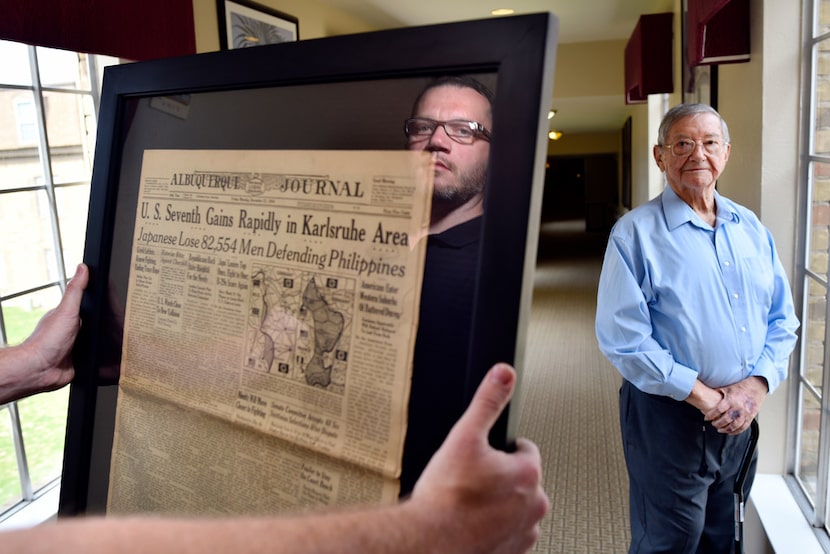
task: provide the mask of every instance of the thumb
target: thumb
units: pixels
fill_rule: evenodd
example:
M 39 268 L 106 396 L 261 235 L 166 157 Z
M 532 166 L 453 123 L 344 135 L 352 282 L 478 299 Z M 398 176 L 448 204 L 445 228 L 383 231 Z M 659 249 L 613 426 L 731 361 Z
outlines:
M 89 271 L 86 265 L 81 262 L 78 266 L 75 274 L 68 283 L 62 299 L 58 307 L 58 309 L 76 317 L 79 311 L 83 293 L 88 283 L 89 275 Z
M 478 430 L 485 438 L 512 396 L 516 381 L 516 372 L 509 364 L 500 363 L 495 365 L 488 371 L 478 388 L 468 408 L 458 422 L 457 427 Z

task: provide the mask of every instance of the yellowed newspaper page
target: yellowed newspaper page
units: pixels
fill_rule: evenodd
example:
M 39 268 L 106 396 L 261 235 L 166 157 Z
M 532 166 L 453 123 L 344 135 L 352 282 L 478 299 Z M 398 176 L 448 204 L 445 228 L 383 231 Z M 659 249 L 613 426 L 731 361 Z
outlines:
M 384 151 L 253 151 L 151 150 L 144 153 L 131 262 L 109 496 L 110 511 L 124 513 L 149 510 L 170 512 L 239 511 L 239 505 L 280 511 L 305 506 L 394 501 L 397 495 L 426 242 L 433 172 L 430 157 L 422 152 Z M 244 497 L 264 491 L 270 496 L 245 505 Z M 218 490 L 236 490 L 241 497 L 231 500 Z

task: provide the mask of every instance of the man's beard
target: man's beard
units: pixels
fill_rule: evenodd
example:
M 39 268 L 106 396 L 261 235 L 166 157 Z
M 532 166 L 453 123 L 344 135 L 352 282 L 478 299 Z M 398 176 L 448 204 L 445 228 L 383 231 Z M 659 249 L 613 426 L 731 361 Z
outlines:
M 469 171 L 460 175 L 457 183 L 438 186 L 437 181 L 433 191 L 433 202 L 448 205 L 461 206 L 473 198 L 479 195 L 483 192 L 486 179 L 487 163 L 483 162 Z

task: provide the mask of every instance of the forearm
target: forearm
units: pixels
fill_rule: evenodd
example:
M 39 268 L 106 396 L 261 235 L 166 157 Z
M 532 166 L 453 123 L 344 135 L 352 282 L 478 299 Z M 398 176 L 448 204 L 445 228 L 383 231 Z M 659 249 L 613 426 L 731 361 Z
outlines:
M 725 396 L 720 390 L 711 388 L 699 380 L 696 380 L 689 395 L 685 401 L 698 409 L 705 415 L 712 411 Z
M 686 402 L 694 406 L 705 414 L 721 404 L 725 399 L 733 401 L 737 391 L 742 391 L 741 401 L 747 401 L 744 397 L 749 396 L 755 399 L 765 397 L 768 391 L 767 381 L 763 378 L 756 376 L 749 376 L 744 380 L 725 387 L 711 388 L 699 380 L 696 381 L 689 396 L 686 398 Z M 722 411 L 726 410 L 725 405 L 721 405 Z
M 413 554 L 425 552 L 472 552 L 461 547 L 461 533 L 453 533 L 435 516 L 428 516 L 406 503 L 394 507 L 372 508 L 311 516 L 216 519 L 96 518 L 61 521 L 31 529 L 0 534 L 0 544 L 5 551 L 27 554 L 61 552 L 68 554 L 155 553 L 205 554 L 216 553 L 252 554 L 256 553 L 285 554 L 311 553 L 320 554 L 347 552 Z M 451 521 L 454 517 L 446 517 L 444 521 Z
M 27 396 L 42 390 L 41 375 L 33 369 L 31 354 L 27 352 L 25 345 L 17 345 L 0 348 L 0 404 L 4 404 Z
M 614 333 L 615 339 L 619 342 L 613 343 L 598 331 L 597 335 L 600 349 L 606 357 L 625 379 L 645 393 L 664 396 L 680 401 L 687 398 L 695 385 L 698 373 L 694 370 L 675 361 L 668 350 L 664 349 L 650 336 L 637 335 L 629 335 L 624 332 Z

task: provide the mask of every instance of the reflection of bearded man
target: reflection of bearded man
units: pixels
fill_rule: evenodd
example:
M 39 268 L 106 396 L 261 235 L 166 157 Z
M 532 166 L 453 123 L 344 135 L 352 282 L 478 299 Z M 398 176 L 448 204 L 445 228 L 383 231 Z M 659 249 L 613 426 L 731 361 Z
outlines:
M 435 164 L 433 204 L 430 233 L 437 234 L 483 214 L 483 195 L 489 159 L 490 137 L 492 122 L 492 93 L 477 80 L 461 77 L 445 77 L 434 82 L 423 91 L 414 104 L 411 119 L 407 120 L 407 148 L 411 150 L 423 150 L 431 153 Z
M 400 491 L 405 495 L 411 490 L 417 478 L 466 406 L 466 372 L 473 308 L 473 297 L 476 285 L 486 178 L 488 170 L 492 119 L 491 106 L 493 95 L 482 83 L 466 77 L 452 76 L 435 80 L 422 92 L 414 104 L 411 116 L 404 124 L 408 149 L 430 152 L 434 163 L 434 185 L 431 218 L 424 272 L 409 405 L 409 424 L 405 441 Z

